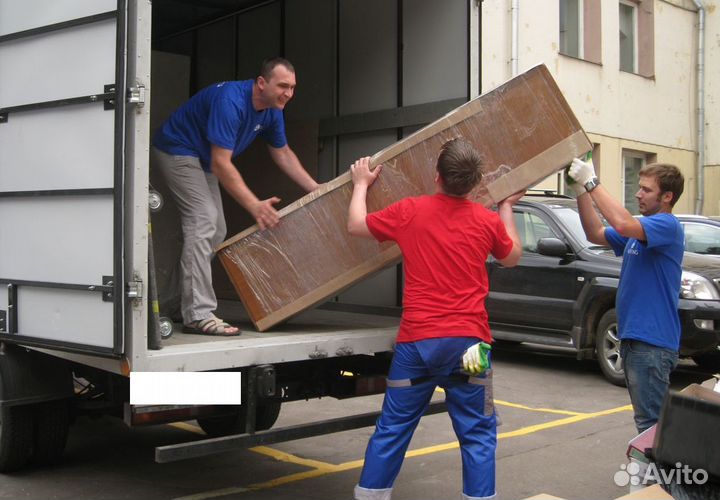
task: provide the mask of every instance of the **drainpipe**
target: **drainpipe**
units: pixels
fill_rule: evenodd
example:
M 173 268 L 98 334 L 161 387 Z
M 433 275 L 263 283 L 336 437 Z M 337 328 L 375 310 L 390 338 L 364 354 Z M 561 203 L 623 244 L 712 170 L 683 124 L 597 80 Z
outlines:
M 519 37 L 518 33 L 519 21 L 519 0 L 512 0 L 511 7 L 511 64 L 512 78 L 518 75 L 518 43 Z
M 702 214 L 704 198 L 704 179 L 705 157 L 705 121 L 704 116 L 705 112 L 704 99 L 704 63 L 705 53 L 704 49 L 705 27 L 705 8 L 700 0 L 693 0 L 694 3 L 698 10 L 698 39 L 696 76 L 697 84 L 697 150 L 698 148 L 696 171 L 696 182 L 697 196 L 695 206 L 695 214 Z

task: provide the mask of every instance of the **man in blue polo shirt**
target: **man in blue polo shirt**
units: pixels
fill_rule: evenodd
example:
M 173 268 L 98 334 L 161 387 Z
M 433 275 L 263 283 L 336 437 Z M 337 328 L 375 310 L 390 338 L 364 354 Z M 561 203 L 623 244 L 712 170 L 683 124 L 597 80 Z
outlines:
M 250 189 L 231 160 L 242 152 L 259 136 L 267 142 L 270 156 L 280 169 L 307 192 L 317 189 L 318 183 L 309 175 L 287 143 L 282 110 L 293 95 L 296 84 L 294 67 L 282 57 L 263 61 L 259 76 L 254 80 L 224 82 L 212 85 L 200 91 L 171 115 L 153 137 L 153 147 L 156 163 L 166 180 L 180 212 L 184 242 L 181 257 L 181 308 L 185 332 L 212 335 L 239 335 L 239 330 L 213 315 L 218 303 L 212 286 L 211 263 L 215 247 L 225 239 L 226 227 L 220 193 L 220 185 L 252 215 L 261 229 L 272 227 L 280 221 L 274 205 L 280 201 L 276 196 L 260 201 Z
M 577 182 L 572 185 L 578 194 L 577 200 L 583 227 L 589 241 L 600 245 L 611 246 L 618 256 L 622 255 L 623 259 L 616 303 L 622 362 L 633 408 L 635 424 L 639 433 L 657 423 L 663 400 L 669 385 L 669 376 L 677 363 L 681 328 L 677 309 L 680 289 L 684 248 L 684 230 L 671 210 L 683 192 L 685 178 L 675 165 L 655 163 L 644 166 L 639 173 L 639 189 L 636 194 L 642 218 L 635 218 L 599 184 L 592 163 L 576 159 L 567 173 Z M 593 201 L 612 227 L 605 228 L 593 207 Z

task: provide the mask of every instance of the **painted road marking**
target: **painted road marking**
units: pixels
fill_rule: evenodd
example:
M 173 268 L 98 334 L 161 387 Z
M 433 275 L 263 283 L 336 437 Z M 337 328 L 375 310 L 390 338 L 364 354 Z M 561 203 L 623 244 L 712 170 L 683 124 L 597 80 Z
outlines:
M 310 459 L 301 458 L 286 452 L 264 446 L 250 448 L 251 451 L 271 457 L 277 460 L 304 466 L 311 467 L 311 470 L 291 474 L 260 483 L 252 484 L 246 487 L 233 487 L 220 489 L 177 498 L 174 500 L 203 500 L 251 491 L 263 490 L 294 482 L 318 477 L 329 474 L 361 468 L 365 459 L 355 460 L 339 464 L 333 464 Z M 530 425 L 519 429 L 498 434 L 498 440 L 517 437 L 590 419 L 632 410 L 632 405 L 627 405 L 591 413 L 577 412 L 544 408 L 535 408 L 499 400 L 495 400 L 495 405 L 506 406 L 531 411 L 567 415 L 567 417 L 540 424 Z M 435 445 L 406 451 L 405 459 L 459 448 L 459 443 L 454 441 L 446 444 Z M 202 430 L 195 426 L 184 423 L 174 423 L 168 425 L 204 435 Z

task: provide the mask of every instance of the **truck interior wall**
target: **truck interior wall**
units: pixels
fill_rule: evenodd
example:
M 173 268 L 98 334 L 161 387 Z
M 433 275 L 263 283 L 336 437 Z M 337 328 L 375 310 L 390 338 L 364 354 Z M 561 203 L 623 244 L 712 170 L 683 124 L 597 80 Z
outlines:
M 155 49 L 185 53 L 190 59 L 189 75 L 176 83 L 180 87 L 189 79 L 188 96 L 209 84 L 220 80 L 254 78 L 262 58 L 280 54 L 292 61 L 296 68 L 298 84 L 294 98 L 285 111 L 289 143 L 310 173 L 321 181 L 327 181 L 346 171 L 357 157 L 374 153 L 403 137 L 408 129 L 388 129 L 317 138 L 318 122 L 323 119 L 467 96 L 468 80 L 467 32 L 463 28 L 467 23 L 467 0 L 440 1 L 420 0 L 388 2 L 384 0 L 286 0 L 272 3 L 200 28 L 194 32 L 158 42 Z M 237 165 L 259 198 L 276 195 L 283 199 L 283 206 L 302 196 L 302 192 L 280 173 L 268 156 L 264 145 L 258 142 L 238 158 Z M 365 280 L 337 297 L 338 302 L 380 306 L 396 306 L 402 281 L 399 268 L 393 267 Z M 250 216 L 231 199 L 224 202 L 229 237 L 254 224 Z M 214 269 L 214 282 L 219 298 L 238 299 L 224 271 L 217 265 Z M 161 270 L 159 278 L 175 286 L 177 279 L 173 270 Z M 154 83 L 153 99 L 167 87 L 168 83 Z M 171 245 L 179 246 L 177 225 L 169 240 Z M 180 250 L 176 248 L 158 252 L 169 257 Z M 154 214 L 156 235 L 165 229 L 157 227 L 161 219 Z M 174 78 L 165 69 L 159 80 Z M 176 107 L 188 97 L 178 94 Z M 159 69 L 153 64 L 154 79 Z M 401 43 L 404 51 L 398 54 Z
M 182 243 L 182 235 L 178 211 L 162 177 L 154 167 L 152 155 L 150 161 L 150 183 L 153 189 L 161 193 L 164 200 L 164 207 L 159 211 L 151 214 L 151 218 L 156 268 L 156 275 L 161 315 L 176 316 L 179 311 L 180 305 L 178 260 Z M 150 130 L 154 131 L 177 107 L 181 103 L 188 99 L 190 90 L 190 56 L 160 51 L 152 51 Z
M 298 87 L 291 103 L 286 110 L 286 119 L 291 122 L 297 119 L 303 121 L 318 121 L 335 115 L 337 106 L 337 92 L 336 85 L 338 66 L 337 36 L 338 32 L 337 23 L 338 2 L 334 0 L 286 0 L 285 5 L 285 55 L 297 68 Z M 337 176 L 337 142 L 335 138 L 319 138 L 317 146 L 317 177 L 319 182 L 326 182 Z
M 468 21 L 468 0 L 455 0 L 439 2 L 432 0 L 414 0 L 404 3 L 403 18 L 403 74 L 402 105 L 407 106 L 461 97 L 469 98 L 468 91 Z
M 389 2 L 382 0 L 353 0 L 340 2 L 339 9 L 339 37 L 338 108 L 340 116 L 394 108 L 399 105 L 398 10 L 397 2 Z M 338 296 L 338 302 L 378 306 L 397 306 L 397 266 L 392 266 L 355 285 Z M 362 156 L 369 156 L 398 140 L 398 133 L 395 128 L 340 136 L 338 142 L 338 174 L 344 173 L 355 159 Z

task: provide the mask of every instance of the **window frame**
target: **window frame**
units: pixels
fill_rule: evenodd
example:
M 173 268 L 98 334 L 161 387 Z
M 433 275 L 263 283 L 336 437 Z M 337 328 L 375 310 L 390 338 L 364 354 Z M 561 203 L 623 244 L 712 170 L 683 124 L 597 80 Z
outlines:
M 631 0 L 619 0 L 618 15 L 619 28 L 618 63 L 620 71 L 636 74 L 639 74 L 639 25 L 639 4 Z M 631 8 L 632 19 L 630 20 L 632 27 L 632 68 L 623 67 L 623 56 L 622 29 L 623 11 L 621 5 Z
M 560 0 L 559 5 L 559 53 L 566 56 L 584 59 L 584 0 Z M 574 41 L 577 45 L 577 54 L 573 54 L 567 51 L 567 35 L 565 38 L 565 49 L 563 46 L 563 33 L 567 34 L 569 30 L 567 28 L 568 23 L 567 8 L 567 2 L 574 1 L 577 10 L 576 14 L 575 25 L 576 36 Z M 565 6 L 565 17 L 562 16 L 563 10 L 563 3 Z M 563 30 L 563 23 L 566 28 Z
M 622 155 L 621 186 L 622 184 L 622 202 L 624 207 L 634 215 L 639 215 L 639 210 L 637 206 L 637 200 L 633 197 L 632 206 L 628 206 L 627 192 L 628 184 L 628 168 L 627 159 L 640 160 L 640 166 L 637 171 L 639 172 L 648 162 L 648 155 L 639 151 L 627 150 L 623 150 Z M 639 188 L 636 181 L 635 188 L 635 193 Z M 634 207 L 635 212 L 632 211 Z

